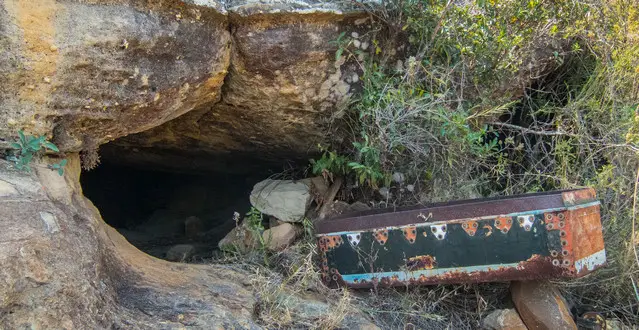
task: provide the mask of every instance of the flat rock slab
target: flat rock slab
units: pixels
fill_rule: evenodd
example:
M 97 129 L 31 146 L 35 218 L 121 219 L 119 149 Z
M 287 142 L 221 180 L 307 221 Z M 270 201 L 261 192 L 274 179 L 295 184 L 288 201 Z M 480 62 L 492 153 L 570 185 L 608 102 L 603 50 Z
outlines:
M 251 192 L 250 199 L 251 204 L 262 213 L 274 216 L 278 219 L 287 222 L 301 222 L 305 215 L 307 207 L 311 199 L 310 189 L 308 185 L 301 181 L 267 179 L 256 184 Z
M 570 314 L 569 309 L 564 299 L 553 285 L 546 281 L 528 281 L 526 282 L 512 282 L 511 288 L 512 299 L 522 320 L 529 329 L 550 329 L 554 330 L 571 329 L 578 329 Z

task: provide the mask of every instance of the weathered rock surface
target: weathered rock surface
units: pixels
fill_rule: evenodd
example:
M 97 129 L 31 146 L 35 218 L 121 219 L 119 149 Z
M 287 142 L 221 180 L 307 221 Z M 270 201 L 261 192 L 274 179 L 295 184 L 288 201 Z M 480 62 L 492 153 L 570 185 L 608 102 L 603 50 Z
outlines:
M 490 313 L 483 321 L 482 328 L 489 330 L 526 330 L 528 329 L 515 309 L 502 309 L 500 310 L 496 310 Z
M 266 248 L 272 251 L 277 251 L 282 249 L 292 244 L 301 232 L 300 228 L 290 223 L 285 223 L 272 227 L 264 231 L 262 235 Z
M 325 128 L 343 108 L 356 86 L 347 82 L 357 69 L 354 64 L 335 63 L 336 44 L 331 43 L 341 32 L 366 31 L 368 15 L 338 2 L 298 1 L 231 1 L 226 11 L 217 1 L 192 0 L 185 3 L 159 0 L 130 2 L 98 0 L 58 2 L 54 0 L 32 1 L 2 0 L 0 4 L 0 75 L 0 138 L 7 140 L 21 128 L 31 134 L 48 135 L 65 151 L 88 149 L 126 135 L 143 132 L 118 142 L 121 147 L 137 150 L 119 158 L 121 162 L 162 164 L 173 167 L 205 167 L 213 165 L 220 155 L 235 152 L 249 156 L 259 151 L 262 159 L 278 160 L 283 157 L 302 159 L 324 139 Z M 190 154 L 210 155 L 204 164 L 190 162 Z M 173 162 L 161 161 L 163 151 L 175 158 Z
M 568 307 L 564 299 L 559 292 L 551 283 L 544 281 L 527 281 L 525 282 L 513 282 L 511 285 L 511 291 L 512 299 L 522 320 L 529 329 L 578 329 L 571 315 Z
M 230 35 L 226 16 L 213 8 L 169 1 L 133 1 L 131 5 L 120 1 L 70 1 L 60 2 L 52 0 L 34 1 L 2 0 L 0 4 L 0 41 L 3 54 L 0 69 L 3 86 L 0 92 L 0 136 L 7 137 L 22 129 L 35 134 L 53 135 L 56 143 L 64 150 L 77 150 L 157 126 L 199 106 L 219 100 L 221 87 L 230 61 Z
M 157 259 L 141 252 L 128 243 L 117 231 L 103 222 L 97 209 L 82 195 L 79 183 L 80 166 L 78 154 L 67 154 L 68 163 L 63 177 L 44 167 L 60 159 L 47 159 L 34 168 L 35 173 L 29 174 L 10 170 L 7 162 L 0 160 L 0 182 L 6 182 L 17 195 L 0 196 L 0 287 L 0 329 L 38 328 L 43 329 L 257 329 L 262 327 L 253 319 L 257 301 L 249 275 L 224 266 L 175 263 Z M 293 302 L 290 316 L 308 323 L 318 318 L 330 318 L 329 313 L 338 308 L 332 301 L 318 302 L 316 298 L 298 295 L 292 291 L 288 297 Z M 348 315 L 335 326 L 339 328 L 362 329 L 377 328 L 358 310 L 349 310 Z M 194 246 L 179 247 L 180 252 L 190 252 Z
M 101 220 L 98 211 L 81 194 L 79 183 L 79 157 L 69 156 L 65 176 L 61 177 L 52 170 L 36 167 L 37 174 L 27 174 L 9 170 L 6 162 L 0 160 L 0 180 L 10 183 L 19 195 L 0 197 L 0 261 L 2 268 L 0 278 L 0 328 L 7 329 L 31 328 L 50 329 L 93 329 L 116 328 L 136 329 L 193 327 L 200 328 L 256 328 L 252 315 L 254 300 L 253 294 L 245 284 L 246 275 L 213 265 L 193 265 L 175 264 L 148 256 L 134 248 L 119 234 Z
M 344 116 L 344 107 L 361 87 L 361 69 L 354 61 L 336 60 L 337 45 L 333 41 L 342 33 L 358 36 L 355 44 L 370 44 L 370 15 L 346 1 L 286 0 L 235 0 L 231 1 L 191 0 L 180 2 L 161 0 L 104 0 L 34 1 L 0 0 L 0 110 L 0 148 L 21 128 L 32 134 L 48 134 L 65 152 L 86 149 L 126 136 L 112 145 L 102 148 L 102 152 L 123 163 L 194 171 L 219 167 L 234 168 L 250 167 L 257 159 L 280 163 L 282 159 L 304 161 L 326 137 L 327 128 Z M 510 84 L 491 94 L 504 95 L 504 103 L 518 96 L 524 83 L 549 67 L 543 60 L 559 46 L 549 41 L 539 44 L 543 52 L 526 50 L 527 69 L 517 73 L 517 84 Z
M 350 310 L 342 311 L 325 301 L 325 298 L 310 292 L 304 295 L 287 294 L 283 293 L 277 296 L 277 303 L 282 309 L 286 310 L 295 315 L 295 324 L 306 324 L 313 328 L 330 328 L 334 327 L 346 329 L 361 330 L 376 330 L 381 329 L 372 323 L 358 311 Z M 338 319 L 342 318 L 340 322 L 333 323 L 331 319 Z
M 262 213 L 273 216 L 282 221 L 289 222 L 299 222 L 303 220 L 308 206 L 311 200 L 310 187 L 303 181 L 281 180 L 266 179 L 255 185 L 251 193 L 250 198 L 251 204 Z
M 13 185 L 6 181 L 0 180 L 0 197 L 6 197 L 10 196 L 19 195 L 18 191 L 16 189 Z

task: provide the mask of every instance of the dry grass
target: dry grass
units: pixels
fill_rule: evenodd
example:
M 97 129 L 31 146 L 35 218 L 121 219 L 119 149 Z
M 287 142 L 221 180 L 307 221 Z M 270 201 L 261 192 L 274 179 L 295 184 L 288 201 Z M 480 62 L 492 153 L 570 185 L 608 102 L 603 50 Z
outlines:
M 382 200 L 382 205 L 412 204 L 454 199 L 514 194 L 589 186 L 595 188 L 602 203 L 602 219 L 609 266 L 580 280 L 559 283 L 578 313 L 591 309 L 630 324 L 639 324 L 639 261 L 637 257 L 636 212 L 633 206 L 639 155 L 639 8 L 633 0 L 544 1 L 534 2 L 496 1 L 497 10 L 469 1 L 451 6 L 451 1 L 399 0 L 389 3 L 377 18 L 392 28 L 401 27 L 413 42 L 400 72 L 385 67 L 385 58 L 370 60 L 365 66 L 363 97 L 353 106 L 352 139 L 367 148 L 347 148 L 341 153 L 363 163 L 372 155 L 375 161 L 368 161 L 369 168 L 384 173 L 402 172 L 415 189 L 408 194 L 404 185 L 391 185 L 392 197 Z M 418 305 L 426 320 L 435 315 L 448 321 L 430 320 L 421 325 L 458 326 L 457 315 L 464 315 L 468 326 L 474 327 L 484 311 L 475 307 L 473 312 L 433 311 L 432 306 Z M 416 292 L 406 292 L 389 299 L 398 315 L 416 316 L 410 306 L 401 302 L 404 295 L 413 296 Z M 501 305 L 496 296 L 486 295 L 487 306 Z M 399 325 L 400 316 L 396 316 L 388 325 Z
M 532 15 L 518 1 L 499 1 L 502 11 L 482 13 L 500 22 L 485 26 L 479 7 L 472 2 L 453 8 L 448 1 L 405 0 L 392 2 L 377 18 L 392 27 L 376 29 L 384 33 L 405 28 L 407 34 L 418 33 L 403 70 L 396 72 L 384 67 L 385 59 L 360 62 L 367 71 L 363 76 L 363 99 L 353 106 L 348 131 L 364 148 L 333 146 L 342 154 L 364 164 L 371 170 L 386 173 L 403 172 L 408 180 L 402 185 L 391 186 L 393 197 L 373 204 L 390 205 L 411 204 L 454 199 L 513 194 L 588 186 L 596 188 L 602 204 L 602 219 L 609 266 L 579 280 L 558 282 L 576 314 L 592 309 L 628 324 L 639 324 L 639 261 L 637 255 L 635 192 L 639 166 L 639 10 L 633 0 L 543 1 Z M 382 329 L 459 329 L 479 327 L 484 316 L 492 310 L 509 306 L 509 292 L 506 284 L 488 284 L 360 291 L 334 291 L 324 288 L 315 267 L 313 242 L 307 242 L 272 257 L 271 268 L 255 265 L 254 285 L 260 297 L 259 319 L 269 327 L 339 327 L 355 306 L 367 313 Z M 295 316 L 298 311 L 287 297 L 318 294 L 329 298 L 329 313 L 301 320 Z M 526 55 L 539 46 L 539 40 L 555 40 L 560 46 L 533 72 L 527 69 L 534 58 Z M 513 80 L 522 86 L 510 94 L 502 88 Z M 504 40 L 498 38 L 500 25 L 510 33 Z M 471 34 L 463 28 L 475 31 L 484 26 L 486 35 Z M 404 189 L 407 183 L 416 188 L 409 193 Z M 455 49 L 465 49 L 457 59 Z M 489 15 L 520 15 L 515 18 Z M 553 6 L 561 6 L 562 10 L 549 10 Z

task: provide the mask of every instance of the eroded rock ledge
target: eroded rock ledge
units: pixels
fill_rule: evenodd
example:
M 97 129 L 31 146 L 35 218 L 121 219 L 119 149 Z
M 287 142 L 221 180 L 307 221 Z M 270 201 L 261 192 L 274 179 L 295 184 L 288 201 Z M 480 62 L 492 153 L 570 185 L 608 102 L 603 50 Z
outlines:
M 80 162 L 78 154 L 67 154 L 68 163 L 63 177 L 45 167 L 58 159 L 46 159 L 34 165 L 34 173 L 19 172 L 12 169 L 8 162 L 0 160 L 0 263 L 0 328 L 5 329 L 200 329 L 261 329 L 253 317 L 259 298 L 251 285 L 251 275 L 222 265 L 173 263 L 152 257 L 136 249 L 113 228 L 103 222 L 97 209 L 83 195 L 79 180 Z M 330 313 L 332 302 L 322 301 L 321 297 L 310 298 L 284 292 L 282 296 L 297 303 L 289 309 L 295 317 L 310 323 Z M 351 311 L 339 327 L 350 329 L 376 329 L 359 311 Z M 320 310 L 321 315 L 307 313 L 302 310 L 306 304 Z
M 331 43 L 341 32 L 365 34 L 368 14 L 331 2 L 309 1 L 231 1 L 225 6 L 211 0 L 169 1 L 65 1 L 45 0 L 36 2 L 1 0 L 0 8 L 0 79 L 4 82 L 0 88 L 0 137 L 8 141 L 20 128 L 32 134 L 49 135 L 65 152 L 89 149 L 124 136 L 130 135 L 117 143 L 121 146 L 135 148 L 139 153 L 130 157 L 133 162 L 153 161 L 153 155 L 144 155 L 152 147 L 163 150 L 216 155 L 234 152 L 250 154 L 259 150 L 263 158 L 303 157 L 321 141 L 332 118 L 347 101 L 354 87 L 345 81 L 356 72 L 356 67 L 334 62 L 336 45 Z

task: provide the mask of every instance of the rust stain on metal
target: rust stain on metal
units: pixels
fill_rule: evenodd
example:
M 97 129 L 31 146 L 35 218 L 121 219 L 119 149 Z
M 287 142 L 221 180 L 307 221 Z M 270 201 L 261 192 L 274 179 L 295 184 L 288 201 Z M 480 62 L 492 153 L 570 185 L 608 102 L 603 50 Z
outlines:
M 596 200 L 596 193 L 594 189 L 590 188 L 576 190 L 564 192 L 563 191 L 562 196 L 565 206 L 572 206 L 589 202 Z
M 437 264 L 435 258 L 429 255 L 420 256 L 409 258 L 406 265 L 407 269 L 412 271 L 415 270 L 427 270 L 435 268 Z
M 415 243 L 417 235 L 416 236 L 417 230 L 415 226 L 408 226 L 401 229 L 405 237 L 410 244 L 411 244 Z
M 335 235 L 331 236 L 326 236 L 322 237 L 319 241 L 319 247 L 321 251 L 326 252 L 330 250 L 340 246 L 343 242 L 342 237 L 338 235 Z
M 512 217 L 500 216 L 495 219 L 495 223 L 494 226 L 500 231 L 505 234 L 509 232 L 512 226 Z
M 384 229 L 380 230 L 378 230 L 373 233 L 373 235 L 376 241 L 381 245 L 385 245 L 388 239 L 388 230 Z
M 475 221 L 469 221 L 462 223 L 462 227 L 466 232 L 468 235 L 473 236 L 474 236 L 478 228 L 478 223 Z
M 551 277 L 560 277 L 563 273 L 552 265 L 549 258 L 536 255 L 528 260 L 519 264 L 517 267 L 502 267 L 485 271 L 467 272 L 460 270 L 446 273 L 442 275 L 432 276 L 421 275 L 416 278 L 412 278 L 407 281 L 402 281 L 396 276 L 388 277 L 384 276 L 372 277 L 373 281 L 361 280 L 356 283 L 346 283 L 341 276 L 334 282 L 332 286 L 339 286 L 345 284 L 353 288 L 369 288 L 374 284 L 389 287 L 393 286 L 446 284 L 463 283 L 478 283 L 509 279 L 524 280 L 534 280 Z

